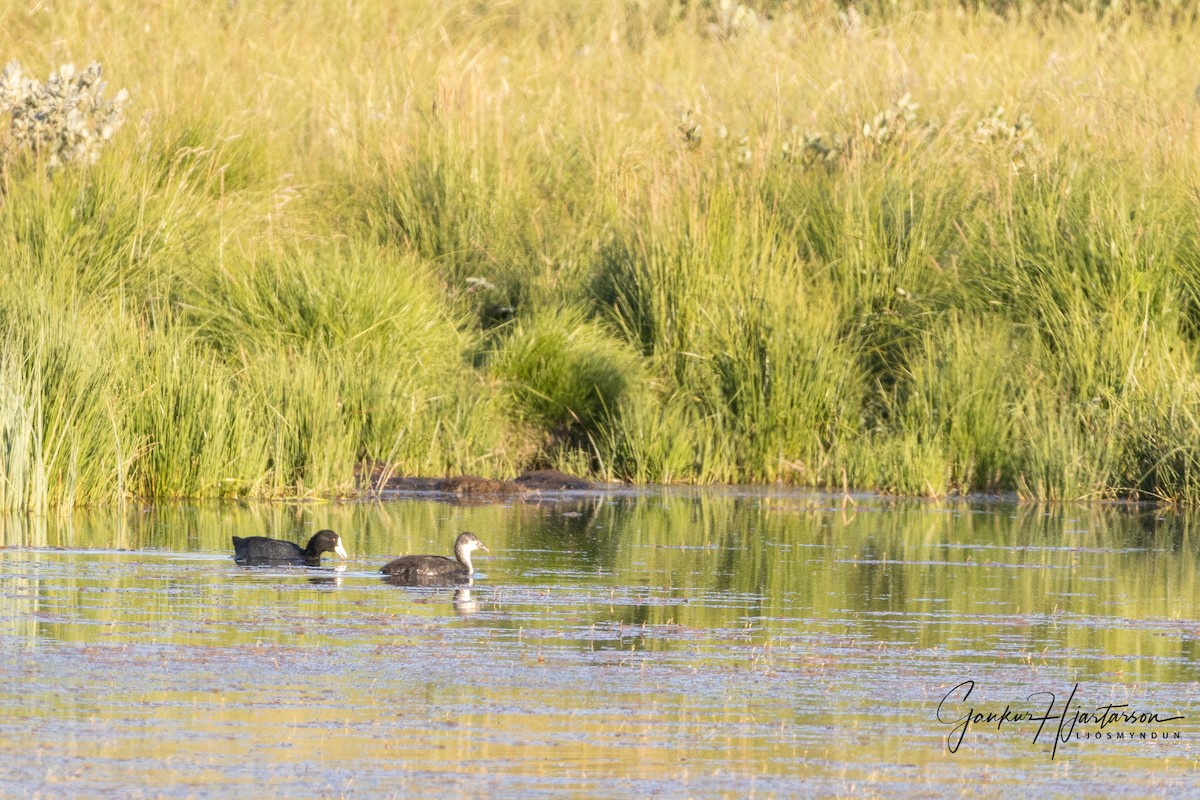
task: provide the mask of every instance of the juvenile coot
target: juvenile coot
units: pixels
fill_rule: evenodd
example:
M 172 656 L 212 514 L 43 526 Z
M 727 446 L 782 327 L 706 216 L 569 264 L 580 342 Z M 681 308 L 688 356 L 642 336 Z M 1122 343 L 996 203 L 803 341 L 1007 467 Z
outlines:
M 410 582 L 416 584 L 425 584 L 433 582 L 455 582 L 469 580 L 474 571 L 471 559 L 472 551 L 478 549 L 488 552 L 488 548 L 471 532 L 463 532 L 457 537 L 454 547 L 455 559 L 433 555 L 414 555 L 399 557 L 387 563 L 380 571 L 395 582 Z
M 259 536 L 245 537 L 232 536 L 232 541 L 235 552 L 235 560 L 240 564 L 293 564 L 316 565 L 320 563 L 321 553 L 332 552 L 346 560 L 347 555 L 340 538 L 334 531 L 326 529 L 313 535 L 305 548 L 288 541 Z

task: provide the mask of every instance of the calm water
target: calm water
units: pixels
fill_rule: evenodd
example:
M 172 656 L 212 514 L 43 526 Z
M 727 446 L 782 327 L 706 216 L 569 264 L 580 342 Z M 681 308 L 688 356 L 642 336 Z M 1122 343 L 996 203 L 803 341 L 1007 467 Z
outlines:
M 1001 793 L 1141 797 L 1196 792 L 1200 761 L 1200 543 L 1195 519 L 1177 512 L 893 502 L 861 497 L 856 508 L 810 494 L 669 494 L 593 497 L 471 507 L 429 501 L 140 509 L 55 519 L 0 519 L 0 797 L 390 796 L 587 797 L 993 796 Z M 445 553 L 461 529 L 474 530 L 492 551 L 476 557 L 481 573 L 469 589 L 396 587 L 381 581 L 377 567 L 397 553 Z M 327 555 L 324 568 L 240 568 L 231 561 L 229 535 L 265 534 L 300 541 L 323 526 L 340 531 L 352 556 L 340 571 Z M 1075 719 L 1112 703 L 1112 713 L 1157 714 L 1158 721 Z M 968 709 L 999 716 L 1008 705 L 1008 719 L 958 727 Z

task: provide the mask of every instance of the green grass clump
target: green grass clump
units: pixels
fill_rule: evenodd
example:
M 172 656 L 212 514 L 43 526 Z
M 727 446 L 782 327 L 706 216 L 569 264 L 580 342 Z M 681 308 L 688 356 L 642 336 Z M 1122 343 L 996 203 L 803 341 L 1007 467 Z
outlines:
M 693 440 L 691 465 L 673 475 L 692 480 L 822 480 L 833 475 L 835 454 L 843 441 L 859 427 L 862 381 L 854 348 L 848 348 L 826 286 L 813 283 L 795 246 L 773 220 L 774 209 L 760 202 L 743 203 L 732 193 L 717 189 L 700 204 L 657 226 L 652 218 L 637 226 L 643 232 L 607 249 L 592 284 L 599 302 L 661 371 L 664 388 L 659 394 L 673 415 L 693 421 L 660 430 L 667 438 L 711 428 L 715 439 L 703 434 Z M 712 473 L 714 447 L 733 460 L 718 467 L 720 478 Z M 641 415 L 639 443 L 663 451 L 645 439 L 649 417 Z M 672 441 L 669 450 L 681 447 L 680 441 Z M 636 463 L 645 459 L 630 453 Z
M 359 494 L 374 474 L 512 473 L 544 463 L 636 481 L 775 482 L 924 494 L 1003 490 L 1038 499 L 1141 497 L 1198 502 L 1200 271 L 1196 78 L 1186 68 L 1200 19 L 1177 4 L 920 2 L 578 3 L 310 4 L 302 16 L 251 4 L 114 9 L 101 20 L 78 4 L 0 10 L 0 26 L 29 76 L 97 58 L 112 85 L 127 87 L 122 127 L 82 159 L 49 165 L 6 107 L 0 122 L 0 507 L 45 509 L 139 498 Z
M 111 322 L 52 299 L 11 296 L 0 304 L 0 323 L 4 329 L 0 349 L 0 507 L 45 512 L 52 508 L 99 502 L 121 496 L 126 487 L 131 444 L 124 430 L 122 410 L 117 406 L 115 376 L 110 367 L 115 354 L 105 341 Z
M 233 378 L 213 357 L 181 335 L 156 335 L 145 353 L 140 356 L 136 372 L 148 378 L 124 389 L 122 409 L 127 431 L 125 439 L 131 470 L 129 491 L 137 496 L 166 498 L 187 497 L 236 497 L 262 493 L 268 487 L 265 478 L 269 466 L 260 418 L 240 402 Z
M 508 395 L 513 416 L 518 422 L 543 431 L 556 439 L 585 449 L 620 410 L 628 397 L 639 390 L 643 378 L 639 361 L 631 347 L 610 334 L 598 323 L 586 320 L 575 310 L 542 312 L 530 320 L 516 323 L 493 357 L 490 370 Z

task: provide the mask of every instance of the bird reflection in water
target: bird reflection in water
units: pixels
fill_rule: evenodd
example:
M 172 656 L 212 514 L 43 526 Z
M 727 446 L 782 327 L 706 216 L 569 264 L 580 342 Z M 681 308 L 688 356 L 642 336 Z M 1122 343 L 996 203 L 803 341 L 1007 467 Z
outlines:
M 313 575 L 308 578 L 308 582 L 315 585 L 339 586 L 342 585 L 344 579 L 342 575 L 336 573 L 343 573 L 347 568 L 345 564 L 338 564 L 330 570 L 321 570 L 325 574 Z
M 385 574 L 382 581 L 394 586 L 421 591 L 419 597 L 413 601 L 420 604 L 439 602 L 445 595 L 440 592 L 430 591 L 438 587 L 452 588 L 452 603 L 456 613 L 461 616 L 469 616 L 475 614 L 479 609 L 478 599 L 471 589 L 474 581 L 471 577 L 464 580 L 450 581 L 435 579 L 415 580 L 411 578 L 399 578 Z
M 454 590 L 453 603 L 456 612 L 461 616 L 467 616 L 475 614 L 478 610 L 478 600 L 473 596 L 470 588 L 466 587 L 461 587 Z

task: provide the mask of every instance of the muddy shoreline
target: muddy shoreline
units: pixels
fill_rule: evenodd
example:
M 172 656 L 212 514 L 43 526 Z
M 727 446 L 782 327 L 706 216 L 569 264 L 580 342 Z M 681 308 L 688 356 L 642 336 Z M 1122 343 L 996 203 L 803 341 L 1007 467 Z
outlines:
M 480 501 L 504 500 L 551 493 L 601 490 L 622 485 L 597 483 L 552 469 L 525 471 L 512 480 L 492 479 L 469 475 L 439 478 L 396 476 L 374 480 L 374 491 L 393 497 L 414 496 L 424 497 L 435 496 L 476 499 Z

